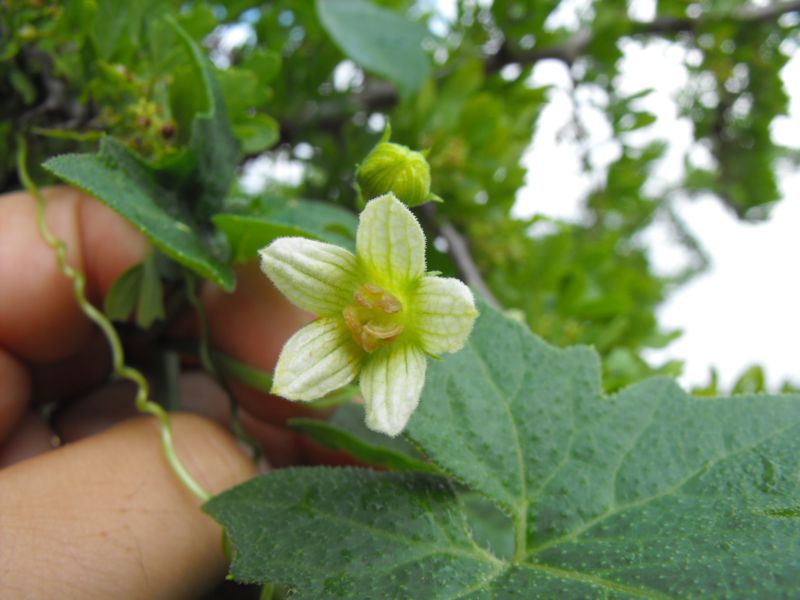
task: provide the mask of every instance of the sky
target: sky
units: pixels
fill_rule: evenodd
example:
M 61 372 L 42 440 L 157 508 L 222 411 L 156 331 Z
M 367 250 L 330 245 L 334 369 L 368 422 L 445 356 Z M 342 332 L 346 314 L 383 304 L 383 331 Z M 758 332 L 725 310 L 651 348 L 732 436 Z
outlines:
M 650 352 L 645 356 L 655 364 L 674 357 L 686 361 L 681 383 L 688 386 L 707 384 L 712 365 L 717 369 L 723 389 L 728 388 L 745 368 L 757 362 L 765 366 L 768 385 L 774 388 L 788 378 L 800 384 L 800 319 L 796 313 L 800 300 L 800 280 L 795 262 L 800 255 L 800 173 L 785 169 L 778 174 L 784 199 L 776 205 L 768 221 L 755 224 L 741 222 L 715 198 L 678 199 L 678 213 L 706 249 L 711 260 L 710 270 L 673 294 L 658 312 L 663 327 L 683 329 L 684 335 L 665 350 Z M 569 221 L 580 219 L 581 200 L 599 179 L 580 173 L 579 150 L 569 134 L 572 106 L 565 90 L 570 86 L 566 67 L 555 61 L 544 61 L 535 67 L 532 84 L 553 86 L 551 102 L 542 115 L 533 143 L 523 161 L 529 169 L 527 184 L 519 193 L 515 210 L 518 215 L 544 214 Z M 683 64 L 687 53 L 676 45 L 661 40 L 649 43 L 627 42 L 617 89 L 631 93 L 651 86 L 655 91 L 640 104 L 658 115 L 657 123 L 638 134 L 640 144 L 658 138 L 667 138 L 673 146 L 655 172 L 652 190 L 656 194 L 681 175 L 683 153 L 690 146 L 691 124 L 678 116 L 674 96 L 688 76 Z M 589 135 L 592 162 L 601 169 L 615 159 L 619 151 L 601 114 L 587 106 L 593 101 L 603 101 L 590 91 L 578 98 Z M 795 54 L 782 73 L 791 98 L 790 115 L 775 120 L 772 131 L 775 141 L 793 147 L 800 147 L 800 55 Z M 664 223 L 655 223 L 644 236 L 657 272 L 674 272 L 685 258 L 671 241 Z M 576 0 L 552 20 L 554 25 L 572 23 L 585 2 Z M 633 17 L 652 18 L 653 2 L 639 1 L 632 4 Z M 703 148 L 693 148 L 695 158 L 705 160 Z

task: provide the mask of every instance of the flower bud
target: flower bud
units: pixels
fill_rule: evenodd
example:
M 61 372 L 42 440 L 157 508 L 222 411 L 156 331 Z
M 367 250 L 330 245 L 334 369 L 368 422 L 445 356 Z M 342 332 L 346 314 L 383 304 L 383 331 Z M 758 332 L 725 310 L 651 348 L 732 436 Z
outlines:
M 429 165 L 423 154 L 402 145 L 384 141 L 375 146 L 357 170 L 356 179 L 364 199 L 371 199 L 390 192 L 408 206 L 416 206 L 432 199 L 430 192 L 431 177 Z

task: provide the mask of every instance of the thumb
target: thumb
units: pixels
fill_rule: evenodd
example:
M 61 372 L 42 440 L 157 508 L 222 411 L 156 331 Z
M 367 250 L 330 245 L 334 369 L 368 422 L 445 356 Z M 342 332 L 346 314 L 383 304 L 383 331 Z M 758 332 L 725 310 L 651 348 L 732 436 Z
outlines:
M 225 575 L 226 561 L 221 548 L 221 529 L 197 507 L 199 503 L 179 482 L 162 456 L 158 428 L 154 419 L 137 419 L 113 428 L 104 433 L 0 471 L 0 581 L 4 582 L 0 596 L 59 597 L 68 589 L 69 596 L 84 598 L 196 598 Z M 186 468 L 206 490 L 216 493 L 254 475 L 254 468 L 225 431 L 204 418 L 187 415 L 173 415 L 175 447 Z

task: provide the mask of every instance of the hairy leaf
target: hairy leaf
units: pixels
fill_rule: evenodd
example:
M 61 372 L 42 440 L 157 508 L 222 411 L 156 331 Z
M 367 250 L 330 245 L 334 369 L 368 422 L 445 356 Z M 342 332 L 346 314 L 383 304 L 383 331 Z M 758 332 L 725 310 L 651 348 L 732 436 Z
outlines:
M 213 255 L 193 226 L 186 222 L 190 217 L 179 218 L 172 215 L 181 211 L 174 194 L 161 187 L 156 177 L 156 172 L 129 150 L 111 138 L 104 138 L 98 154 L 78 154 L 58 156 L 47 161 L 43 166 L 58 177 L 84 190 L 105 203 L 133 224 L 158 248 L 170 257 L 229 290 L 234 287 L 234 275 L 229 266 Z
M 800 585 L 799 552 L 796 545 L 800 494 L 800 399 L 796 396 L 744 396 L 711 399 L 690 397 L 667 379 L 652 379 L 608 398 L 600 395 L 598 360 L 589 348 L 555 349 L 485 305 L 472 337 L 463 351 L 431 365 L 420 408 L 412 419 L 410 433 L 435 463 L 504 509 L 511 519 L 505 524 L 513 538 L 513 554 L 501 530 L 504 520 L 465 508 L 441 478 L 417 473 L 391 474 L 342 470 L 297 470 L 272 474 L 243 485 L 212 500 L 206 509 L 227 528 L 236 551 L 232 572 L 237 579 L 284 582 L 296 586 L 299 598 L 379 597 L 383 598 L 642 597 L 713 597 L 748 594 L 764 597 L 790 596 Z
M 275 471 L 272 475 L 255 479 L 210 501 L 204 509 L 226 527 L 235 549 L 233 575 L 239 581 L 272 581 L 291 584 L 299 589 L 296 598 L 381 598 L 398 597 L 417 598 L 448 597 L 432 595 L 441 584 L 453 594 L 476 584 L 503 566 L 472 541 L 455 496 L 447 480 L 433 475 L 400 473 L 380 474 L 361 469 L 293 468 Z

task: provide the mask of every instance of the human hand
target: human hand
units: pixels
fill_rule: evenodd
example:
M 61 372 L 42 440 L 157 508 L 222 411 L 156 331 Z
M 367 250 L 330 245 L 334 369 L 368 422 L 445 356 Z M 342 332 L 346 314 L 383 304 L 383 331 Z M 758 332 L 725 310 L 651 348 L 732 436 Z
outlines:
M 147 418 L 133 420 L 133 388 L 123 383 L 100 385 L 107 377 L 110 359 L 104 342 L 77 306 L 70 283 L 58 270 L 52 250 L 42 241 L 36 226 L 34 200 L 25 193 L 0 196 L 0 469 L 0 518 L 0 597 L 158 598 L 194 597 L 221 578 L 226 567 L 219 528 L 198 509 L 198 502 L 179 482 L 162 457 L 157 423 Z M 68 188 L 46 189 L 47 223 L 57 237 L 67 243 L 69 263 L 86 273 L 88 296 L 97 306 L 117 277 L 145 256 L 148 242 L 131 226 L 104 205 Z M 239 269 L 239 286 L 233 295 L 208 285 L 201 295 L 209 317 L 213 344 L 225 352 L 256 367 L 271 370 L 282 344 L 308 317 L 290 306 L 253 265 Z M 204 488 L 215 493 L 252 476 L 255 469 L 225 430 L 211 420 L 225 421 L 227 401 L 220 389 L 203 374 L 191 373 L 182 377 L 182 403 L 207 416 L 173 415 L 175 447 L 185 466 Z M 277 466 L 303 461 L 303 447 L 280 425 L 303 408 L 240 386 L 244 428 L 263 445 L 267 457 Z M 33 403 L 44 401 L 63 406 L 56 424 L 65 447 L 50 453 L 55 433 L 37 414 Z

